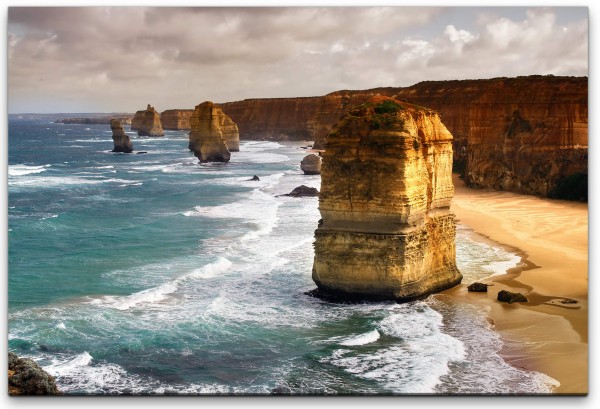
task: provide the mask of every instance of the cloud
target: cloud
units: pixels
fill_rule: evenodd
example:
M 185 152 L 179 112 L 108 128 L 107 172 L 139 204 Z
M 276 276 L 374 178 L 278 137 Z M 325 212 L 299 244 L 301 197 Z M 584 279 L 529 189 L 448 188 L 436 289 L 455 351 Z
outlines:
M 409 7 L 283 8 L 147 8 L 138 7 L 28 8 L 10 7 L 8 23 L 9 111 L 133 111 L 150 102 L 160 110 L 177 107 L 191 107 L 204 100 L 227 101 L 245 98 L 320 95 L 338 89 L 358 89 L 382 86 L 403 86 L 424 80 L 523 75 L 528 74 L 587 75 L 587 21 L 575 21 L 567 25 L 557 25 L 556 10 L 534 9 L 521 21 L 491 14 L 483 9 L 471 27 L 461 27 L 458 23 L 441 25 L 439 17 L 444 15 L 446 9 Z

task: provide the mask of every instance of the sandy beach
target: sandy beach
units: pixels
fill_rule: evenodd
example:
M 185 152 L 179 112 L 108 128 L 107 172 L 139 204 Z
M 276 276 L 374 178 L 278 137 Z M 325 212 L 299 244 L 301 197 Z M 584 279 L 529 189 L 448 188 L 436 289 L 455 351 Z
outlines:
M 490 319 L 506 345 L 500 353 L 511 365 L 544 373 L 559 381 L 561 385 L 554 391 L 559 394 L 584 394 L 588 392 L 588 204 L 537 198 L 538 197 L 505 192 L 469 189 L 455 176 L 455 195 L 451 207 L 458 222 L 521 255 L 525 265 L 506 274 L 488 278 L 484 282 L 494 285 L 488 288 L 488 293 L 469 293 L 467 289 L 468 281 L 444 293 L 467 302 L 491 306 Z M 529 299 L 529 303 L 501 303 L 496 300 L 497 293 L 503 289 L 520 292 Z

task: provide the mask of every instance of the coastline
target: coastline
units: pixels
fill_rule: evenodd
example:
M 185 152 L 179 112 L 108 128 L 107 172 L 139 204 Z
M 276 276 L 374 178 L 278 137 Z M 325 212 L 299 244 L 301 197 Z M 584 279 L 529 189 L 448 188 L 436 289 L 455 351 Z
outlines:
M 522 257 L 522 265 L 502 275 L 493 276 L 481 281 L 492 284 L 487 293 L 468 293 L 467 288 L 468 282 L 443 292 L 464 302 L 491 307 L 489 318 L 505 344 L 499 354 L 513 366 L 543 373 L 559 381 L 560 385 L 553 393 L 558 394 L 588 394 L 588 204 L 583 203 L 553 200 L 507 192 L 470 189 L 454 174 L 455 192 L 450 211 L 456 214 L 456 220 Z M 522 292 L 529 299 L 528 303 L 507 304 L 496 301 L 497 292 L 504 290 Z M 563 300 L 576 300 L 574 304 L 562 303 Z

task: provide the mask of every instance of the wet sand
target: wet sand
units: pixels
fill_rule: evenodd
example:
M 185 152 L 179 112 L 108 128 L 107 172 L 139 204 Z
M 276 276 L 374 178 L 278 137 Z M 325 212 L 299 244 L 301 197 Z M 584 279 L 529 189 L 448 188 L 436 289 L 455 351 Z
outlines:
M 501 353 L 505 360 L 515 366 L 544 373 L 559 381 L 561 385 L 554 392 L 560 394 L 586 394 L 588 390 L 588 205 L 584 203 L 543 199 L 533 196 L 504 192 L 470 189 L 455 176 L 455 194 L 451 208 L 456 215 L 457 222 L 468 226 L 479 233 L 523 256 L 524 265 L 505 274 L 488 278 L 482 281 L 491 285 L 486 293 L 469 293 L 467 289 L 468 281 L 444 293 L 467 302 L 491 306 L 490 319 L 505 343 Z M 496 300 L 497 294 L 502 289 L 521 292 L 530 300 L 526 303 L 501 303 Z

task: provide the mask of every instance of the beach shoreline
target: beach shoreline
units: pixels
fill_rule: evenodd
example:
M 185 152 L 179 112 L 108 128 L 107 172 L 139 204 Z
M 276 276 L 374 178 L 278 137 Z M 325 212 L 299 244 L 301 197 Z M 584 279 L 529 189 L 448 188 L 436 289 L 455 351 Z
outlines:
M 480 281 L 491 284 L 487 293 L 468 293 L 467 282 L 443 292 L 459 301 L 490 307 L 489 319 L 493 327 L 499 334 L 504 344 L 500 354 L 506 362 L 516 367 L 543 373 L 559 381 L 561 385 L 554 390 L 554 394 L 588 394 L 588 204 L 555 200 L 507 192 L 470 189 L 454 174 L 455 195 L 451 207 L 457 221 L 521 257 L 522 261 L 517 268 L 509 270 L 507 274 L 492 276 Z M 497 302 L 496 297 L 500 290 L 522 292 L 530 302 L 509 304 Z

